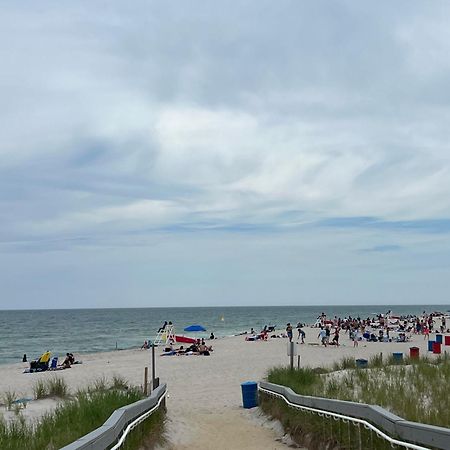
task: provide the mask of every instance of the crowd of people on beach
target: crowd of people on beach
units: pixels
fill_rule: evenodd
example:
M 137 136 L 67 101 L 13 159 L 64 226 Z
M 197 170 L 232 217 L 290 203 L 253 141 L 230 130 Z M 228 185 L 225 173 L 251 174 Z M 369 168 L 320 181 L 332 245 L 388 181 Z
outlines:
M 338 347 L 342 345 L 341 340 L 342 335 L 348 336 L 354 347 L 358 347 L 360 343 L 379 342 L 408 342 L 413 334 L 422 334 L 426 340 L 431 332 L 450 332 L 448 328 L 447 319 L 443 313 L 434 312 L 428 314 L 424 311 L 422 315 L 394 316 L 391 311 L 365 318 L 348 316 L 343 318 L 335 316 L 331 319 L 323 312 L 311 327 L 319 329 L 316 338 L 319 342 L 308 342 L 309 345 L 320 345 L 324 347 L 333 346 Z M 244 335 L 246 341 L 266 341 L 270 338 L 286 338 L 291 342 L 295 340 L 299 344 L 306 344 L 306 324 L 299 322 L 294 327 L 289 321 L 281 332 L 272 325 L 266 325 L 258 332 L 252 327 L 249 331 L 245 331 L 237 335 Z M 175 340 L 169 339 L 166 343 L 162 356 L 175 355 L 210 355 L 213 350 L 211 346 L 207 346 L 204 339 L 199 339 L 187 346 L 174 347 Z M 158 329 L 158 333 L 165 331 L 169 325 L 173 326 L 172 322 L 166 322 Z M 146 340 L 141 348 L 149 348 L 150 344 Z M 216 338 L 212 332 L 209 339 Z
M 427 340 L 430 333 L 435 332 L 445 333 L 449 331 L 446 315 L 439 312 L 428 313 L 424 311 L 422 315 L 394 316 L 391 310 L 386 313 L 365 318 L 348 316 L 343 318 L 338 317 L 330 318 L 323 312 L 312 327 L 319 329 L 317 337 L 321 346 L 341 346 L 340 339 L 342 333 L 348 336 L 354 347 L 358 346 L 360 342 L 408 342 L 411 338 L 411 334 L 422 334 Z M 274 334 L 269 334 L 267 325 L 257 334 L 252 327 L 250 333 L 244 332 L 247 341 L 264 340 L 270 338 L 288 338 L 291 343 L 294 338 L 294 328 L 291 323 L 287 323 L 284 332 L 276 333 L 274 327 L 270 327 L 270 332 L 275 332 Z M 296 327 L 297 331 L 297 343 L 304 344 L 306 335 L 304 323 L 298 322 Z
M 358 347 L 360 341 L 369 342 L 407 342 L 411 339 L 411 334 L 423 334 L 425 339 L 429 338 L 429 334 L 434 331 L 443 333 L 450 332 L 447 327 L 446 318 L 444 314 L 436 312 L 428 314 L 424 311 L 421 316 L 412 315 L 404 316 L 393 316 L 391 310 L 384 314 L 379 314 L 371 318 L 352 317 L 350 316 L 343 319 L 336 316 L 332 319 L 328 319 L 324 312 L 318 317 L 315 326 L 320 328 L 318 336 L 320 342 L 323 346 L 334 345 L 339 346 L 339 337 L 341 331 L 348 335 L 354 347 Z M 330 343 L 330 337 L 333 333 L 332 341 Z

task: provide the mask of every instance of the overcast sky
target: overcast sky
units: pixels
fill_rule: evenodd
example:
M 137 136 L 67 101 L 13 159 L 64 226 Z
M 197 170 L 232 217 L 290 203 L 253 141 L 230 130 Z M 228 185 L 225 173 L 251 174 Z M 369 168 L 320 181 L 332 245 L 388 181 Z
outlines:
M 446 1 L 254 1 L 206 2 L 184 1 L 82 2 L 0 2 L 0 308 L 19 308 L 376 303 L 450 303 L 450 3 Z

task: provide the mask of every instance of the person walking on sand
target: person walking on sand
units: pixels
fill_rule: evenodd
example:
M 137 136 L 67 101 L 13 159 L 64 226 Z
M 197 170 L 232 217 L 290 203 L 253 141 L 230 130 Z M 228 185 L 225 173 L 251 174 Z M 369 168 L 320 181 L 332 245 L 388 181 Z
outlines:
M 289 342 L 292 342 L 293 335 L 293 331 L 292 327 L 290 323 L 287 323 L 286 330 L 287 335 L 289 339 Z
M 301 344 L 305 344 L 304 339 L 306 336 L 306 334 L 302 328 L 302 324 L 300 323 L 299 322 L 297 326 L 298 332 L 298 339 L 301 339 Z
M 340 329 L 338 328 L 336 328 L 332 342 L 333 345 L 339 346 L 339 335 Z
M 319 331 L 318 338 L 320 338 L 322 345 L 325 345 L 323 346 L 327 347 L 327 337 L 326 330 L 323 328 Z

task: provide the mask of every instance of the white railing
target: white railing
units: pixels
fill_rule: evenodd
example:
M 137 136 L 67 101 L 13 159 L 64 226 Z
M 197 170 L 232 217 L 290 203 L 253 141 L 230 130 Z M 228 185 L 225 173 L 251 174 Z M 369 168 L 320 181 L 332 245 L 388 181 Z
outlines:
M 260 382 L 257 389 L 261 392 L 282 399 L 288 406 L 324 417 L 365 427 L 390 444 L 412 450 L 429 450 L 435 448 L 446 450 L 450 450 L 450 429 L 406 421 L 400 417 L 394 415 L 379 407 L 359 403 L 299 395 L 294 393 L 290 388 L 266 382 Z M 395 438 L 388 435 L 383 425 L 390 429 L 390 433 L 400 437 Z M 416 443 L 404 441 L 406 435 L 408 440 Z M 371 421 L 367 420 L 368 416 Z
M 155 411 L 160 407 L 160 405 L 165 398 L 167 393 L 166 389 L 159 399 L 157 404 L 152 408 L 138 417 L 129 424 L 123 433 L 119 440 L 117 444 L 112 447 L 111 450 L 117 450 L 122 446 L 126 439 L 129 433 L 137 426 L 145 420 Z
M 134 403 L 120 408 L 113 412 L 104 424 L 76 441 L 62 448 L 61 450 L 104 450 L 113 446 L 112 449 L 117 450 L 123 445 L 126 439 L 134 428 L 145 420 L 159 408 L 166 398 L 167 388 L 165 384 L 163 384 L 153 390 L 150 396 Z

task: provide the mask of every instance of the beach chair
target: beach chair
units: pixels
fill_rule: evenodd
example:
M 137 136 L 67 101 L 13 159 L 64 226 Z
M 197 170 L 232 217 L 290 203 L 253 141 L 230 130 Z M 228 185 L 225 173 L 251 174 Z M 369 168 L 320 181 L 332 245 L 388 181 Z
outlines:
M 50 364 L 49 370 L 57 370 L 58 357 L 53 357 L 51 361 L 51 366 Z

